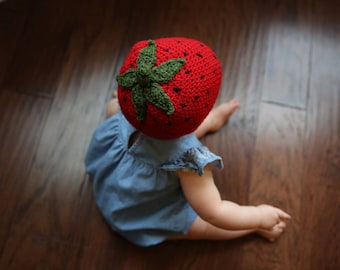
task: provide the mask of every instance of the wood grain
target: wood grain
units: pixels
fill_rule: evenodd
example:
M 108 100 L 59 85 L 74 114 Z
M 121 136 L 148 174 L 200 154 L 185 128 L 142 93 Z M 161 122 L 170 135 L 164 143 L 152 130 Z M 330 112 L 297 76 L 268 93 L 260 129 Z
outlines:
M 292 216 L 292 220 L 288 222 L 289 227 L 285 235 L 276 243 L 271 245 L 263 241 L 254 241 L 244 246 L 246 251 L 243 257 L 243 265 L 244 269 L 250 269 L 252 265 L 261 265 L 262 260 L 266 260 L 268 269 L 294 269 L 297 258 L 297 254 L 291 247 L 296 245 L 296 240 L 299 236 L 301 232 L 300 218 L 301 212 L 300 208 L 301 188 L 301 178 L 303 177 L 304 159 L 304 147 L 303 143 L 304 135 L 305 112 L 299 110 L 263 103 L 260 109 L 257 137 L 253 159 L 251 177 L 249 189 L 249 203 L 255 205 L 264 204 L 271 204 L 285 210 Z M 256 267 L 252 269 L 262 269 Z
M 106 97 L 110 95 L 112 73 L 115 66 L 114 56 L 111 51 L 118 45 L 116 38 L 119 32 L 109 27 L 112 19 L 109 15 L 101 18 L 106 21 L 107 27 L 98 32 L 96 28 L 91 30 L 96 34 L 87 32 L 89 39 L 81 29 L 74 31 L 69 43 L 67 54 L 69 55 L 61 71 L 60 80 L 53 103 L 50 109 L 43 112 L 48 112 L 45 129 L 36 134 L 32 132 L 32 136 L 39 135 L 39 144 L 34 161 L 21 184 L 23 188 L 17 191 L 16 206 L 16 216 L 10 221 L 12 222 L 8 235 L 7 247 L 3 254 L 2 265 L 7 265 L 9 259 L 18 256 L 24 256 L 29 249 L 33 239 L 37 238 L 49 244 L 56 242 L 64 242 L 70 245 L 76 222 L 82 187 L 85 176 L 83 161 L 84 155 L 91 135 L 91 131 L 84 136 L 84 130 L 93 130 L 103 116 Z M 44 252 L 31 259 L 37 264 L 44 263 L 41 258 L 47 256 Z M 96 89 L 105 89 L 100 92 Z M 14 234 L 18 237 L 9 237 Z M 55 252 L 52 248 L 51 255 Z M 115 36 L 111 32 L 115 31 Z
M 56 3 L 54 5 L 48 4 L 44 1 L 32 1 L 27 8 L 27 17 L 25 23 L 25 27 L 18 37 L 15 46 L 15 50 L 12 55 L 12 58 L 7 70 L 7 75 L 4 82 L 5 89 L 52 97 L 56 89 L 56 81 L 58 78 L 69 36 L 69 30 L 67 29 L 69 22 L 66 20 L 71 18 L 66 16 L 67 6 L 63 6 Z M 60 20 L 61 16 L 66 19 Z
M 303 243 L 299 255 L 299 268 L 336 269 L 340 266 L 339 254 L 340 198 L 340 190 L 339 186 L 340 180 L 340 141 L 339 137 L 340 131 L 340 86 L 339 82 L 340 64 L 340 58 L 334 55 L 340 52 L 340 35 L 339 28 L 340 22 L 339 13 L 340 9 L 336 4 L 325 6 L 318 3 L 315 7 L 314 33 L 312 62 L 314 63 L 311 73 L 308 112 L 308 120 L 306 124 L 306 138 L 304 143 L 306 150 L 306 160 L 304 170 L 301 210 L 304 214 L 301 220 L 302 229 L 300 238 Z
M 35 156 L 40 140 L 40 134 L 44 129 L 47 115 L 41 112 L 48 112 L 51 104 L 51 100 L 36 98 L 8 91 L 4 91 L 0 93 L 0 162 L 1 166 L 0 173 L 0 240 L 0 254 L 2 255 L 7 244 L 11 237 L 11 230 L 13 222 L 20 213 L 16 205 L 24 186 L 32 164 L 34 162 Z
M 17 41 L 23 31 L 26 22 L 28 10 L 29 3 L 23 3 L 20 5 L 15 4 L 12 0 L 11 2 L 2 3 L 0 10 L 0 48 L 0 87 L 6 75 L 8 66 L 12 60 L 14 56 L 14 52 L 17 45 Z M 2 88 L 1 86 L 0 92 Z
M 312 9 L 310 1 L 287 1 L 287 2 L 276 5 L 270 9 L 270 18 L 268 21 L 268 38 L 263 90 L 263 100 L 288 106 L 305 109 L 307 105 L 308 81 L 310 73 L 311 33 L 311 15 Z

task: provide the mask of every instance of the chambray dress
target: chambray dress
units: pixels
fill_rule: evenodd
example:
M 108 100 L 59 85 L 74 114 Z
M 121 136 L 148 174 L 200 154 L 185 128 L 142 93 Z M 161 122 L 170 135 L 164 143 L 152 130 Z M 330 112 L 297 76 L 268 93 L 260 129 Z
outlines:
M 136 130 L 128 122 L 122 114 L 118 113 L 105 121 L 98 127 L 94 134 L 85 159 L 86 168 L 92 179 L 94 196 L 99 209 L 112 229 L 130 241 L 141 246 L 157 245 L 172 236 L 186 234 L 197 216 L 186 200 L 182 191 L 179 180 L 174 171 L 179 170 L 195 171 L 202 176 L 204 166 L 210 163 L 221 169 L 223 165 L 220 157 L 212 153 L 196 138 L 193 133 L 174 140 L 158 140 L 141 134 L 129 148 L 129 138 Z

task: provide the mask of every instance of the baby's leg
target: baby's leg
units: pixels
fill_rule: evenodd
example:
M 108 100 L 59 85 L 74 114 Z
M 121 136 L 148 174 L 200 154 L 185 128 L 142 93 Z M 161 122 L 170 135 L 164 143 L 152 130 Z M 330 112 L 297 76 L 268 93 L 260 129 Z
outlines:
M 113 98 L 107 103 L 106 110 L 106 117 L 108 118 L 115 114 L 119 112 L 120 109 L 117 96 L 117 92 L 115 89 L 113 92 Z
M 239 102 L 234 99 L 230 101 L 222 104 L 213 109 L 208 115 L 195 132 L 195 134 L 197 138 L 201 138 L 205 135 L 210 132 L 215 132 L 219 130 L 228 120 L 229 118 L 236 109 L 240 106 Z
M 285 226 L 284 221 L 278 224 L 270 231 L 259 231 L 255 229 L 251 230 L 226 230 L 216 227 L 209 223 L 203 220 L 199 217 L 197 217 L 189 231 L 186 235 L 177 236 L 170 239 L 173 240 L 185 239 L 190 240 L 229 240 L 242 237 L 253 233 L 257 233 L 263 237 L 268 240 L 273 241 L 283 233 Z

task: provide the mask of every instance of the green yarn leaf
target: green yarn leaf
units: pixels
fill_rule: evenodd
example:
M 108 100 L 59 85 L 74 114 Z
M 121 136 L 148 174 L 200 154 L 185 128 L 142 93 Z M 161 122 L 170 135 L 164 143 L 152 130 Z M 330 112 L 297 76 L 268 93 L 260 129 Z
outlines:
M 140 50 L 140 52 L 137 61 L 137 69 L 142 68 L 144 68 L 151 69 L 154 65 L 156 61 L 156 45 L 154 41 L 150 40 L 148 42 L 148 46 Z
M 136 111 L 137 119 L 139 121 L 141 121 L 145 119 L 146 111 L 146 99 L 144 95 L 143 88 L 138 85 L 136 85 L 132 88 L 132 92 L 131 94 L 133 103 Z
M 176 58 L 166 61 L 155 67 L 154 66 L 156 62 L 156 43 L 149 39 L 148 45 L 140 50 L 137 60 L 137 67 L 129 69 L 124 73 L 117 76 L 117 82 L 122 88 L 131 89 L 131 95 L 133 104 L 135 108 L 138 121 L 144 121 L 147 111 L 146 102 L 149 102 L 170 115 L 175 111 L 174 107 L 168 95 L 164 91 L 160 85 L 161 84 L 167 83 L 173 79 L 173 78 L 180 70 L 185 63 L 185 58 Z
M 169 115 L 171 115 L 175 110 L 173 105 L 169 97 L 157 83 L 152 83 L 151 88 L 144 92 L 147 94 L 145 96 L 147 101 L 148 101 L 157 107 L 161 109 L 167 113 Z
M 124 88 L 132 88 L 137 82 L 136 69 L 131 69 L 129 70 L 128 70 L 124 73 L 120 75 L 117 76 L 117 81 L 120 86 Z
M 152 69 L 151 78 L 152 76 L 153 81 L 154 81 L 160 84 L 166 83 L 170 81 L 179 71 L 185 63 L 185 59 L 179 58 L 175 59 L 171 59 L 165 62 L 164 62 L 157 66 Z

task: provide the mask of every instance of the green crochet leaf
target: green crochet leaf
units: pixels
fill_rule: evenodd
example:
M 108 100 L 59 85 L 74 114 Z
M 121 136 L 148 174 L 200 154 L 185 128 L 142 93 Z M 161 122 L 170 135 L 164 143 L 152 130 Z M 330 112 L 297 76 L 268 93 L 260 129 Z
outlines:
M 129 70 L 128 70 L 124 73 L 120 75 L 117 76 L 117 81 L 120 86 L 124 88 L 132 88 L 137 82 L 136 69 L 131 69 Z
M 144 121 L 147 111 L 146 101 L 149 102 L 170 115 L 175 111 L 174 107 L 168 95 L 167 95 L 159 84 L 163 84 L 172 80 L 173 78 L 180 70 L 185 63 L 185 59 L 181 58 L 174 58 L 162 63 L 154 68 L 156 61 L 156 45 L 154 41 L 150 40 L 148 42 L 148 46 L 140 50 L 137 60 L 137 67 L 129 69 L 123 74 L 117 76 L 117 83 L 123 88 L 132 90 L 131 94 L 133 103 L 135 108 L 138 121 Z
M 137 120 L 140 121 L 144 120 L 146 113 L 146 100 L 144 95 L 143 88 L 138 85 L 134 86 L 132 89 L 131 97 L 132 95 L 132 101 L 136 110 Z
M 137 69 L 140 68 L 146 68 L 151 69 L 154 65 L 156 61 L 156 45 L 154 41 L 150 40 L 148 42 L 148 46 L 140 50 L 140 52 L 137 61 Z
M 179 71 L 185 63 L 185 59 L 179 58 L 177 59 L 172 59 L 165 62 L 164 62 L 156 67 L 153 68 L 152 71 L 151 75 L 153 80 L 154 81 L 160 84 L 166 83 L 170 81 Z
M 175 110 L 173 105 L 169 97 L 157 83 L 152 83 L 151 88 L 146 91 L 146 97 L 145 95 L 146 100 L 164 111 L 169 115 L 171 115 Z

